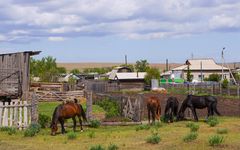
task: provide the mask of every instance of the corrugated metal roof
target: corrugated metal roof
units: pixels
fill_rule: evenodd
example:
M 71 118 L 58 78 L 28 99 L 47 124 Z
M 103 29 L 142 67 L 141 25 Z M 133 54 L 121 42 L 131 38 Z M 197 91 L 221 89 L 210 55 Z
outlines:
M 25 51 L 23 52 L 18 52 L 6 53 L 0 54 L 0 56 L 4 55 L 8 55 L 22 53 L 28 53 L 31 55 L 29 56 L 36 55 L 37 55 L 41 53 L 41 51 Z
M 181 70 L 187 70 L 187 63 L 191 64 L 189 66 L 190 70 L 201 70 L 201 62 L 202 64 L 202 70 L 222 70 L 222 68 L 223 67 L 217 64 L 216 63 L 213 59 L 190 59 L 188 60 L 187 60 L 185 64 L 181 66 L 175 68 L 171 70 L 174 70 L 172 71 Z M 225 70 L 229 70 L 228 68 L 224 67 L 223 68 Z

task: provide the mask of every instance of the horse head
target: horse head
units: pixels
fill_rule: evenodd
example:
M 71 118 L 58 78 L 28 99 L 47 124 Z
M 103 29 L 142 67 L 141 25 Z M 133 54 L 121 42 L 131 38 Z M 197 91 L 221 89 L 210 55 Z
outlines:
M 54 136 L 55 136 L 58 129 L 57 124 L 58 123 L 52 123 L 50 127 L 51 129 L 51 135 Z

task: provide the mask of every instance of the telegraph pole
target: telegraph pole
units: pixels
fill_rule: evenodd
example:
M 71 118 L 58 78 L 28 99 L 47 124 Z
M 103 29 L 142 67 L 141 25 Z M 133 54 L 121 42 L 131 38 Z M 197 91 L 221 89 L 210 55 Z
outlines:
M 224 58 L 224 53 L 225 47 L 223 47 L 221 57 L 222 55 L 222 76 L 221 80 L 222 82 L 224 78 L 224 74 L 223 76 L 224 72 L 223 70 Z

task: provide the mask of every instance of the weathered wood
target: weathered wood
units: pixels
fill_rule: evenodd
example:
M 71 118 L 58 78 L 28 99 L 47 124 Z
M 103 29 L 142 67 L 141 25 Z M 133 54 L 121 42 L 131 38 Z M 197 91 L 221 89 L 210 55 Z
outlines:
M 23 121 L 22 114 L 22 107 L 19 107 L 19 121 L 18 122 L 20 130 L 22 127 L 22 119 Z M 19 104 L 22 105 L 22 101 L 20 101 Z
M 27 127 L 28 123 L 28 111 L 27 106 L 25 106 L 23 107 L 24 113 L 24 127 Z M 28 104 L 27 103 L 27 101 L 24 101 L 24 105 Z
M 3 109 L 4 108 L 0 107 L 0 127 L 2 124 L 2 115 Z M 3 102 L 0 102 L 0 106 L 4 105 L 3 104 Z
M 38 104 L 38 100 L 36 95 L 35 92 L 32 94 L 32 100 L 31 115 L 31 122 L 33 123 L 37 123 L 38 119 L 38 109 L 37 108 Z
M 18 102 L 15 102 L 14 107 L 15 105 L 14 110 L 14 126 L 17 126 L 18 124 L 18 109 L 17 105 L 18 107 Z
M 9 126 L 11 127 L 13 124 L 13 108 L 11 106 L 10 110 L 9 121 L 10 121 Z M 10 105 L 13 105 L 13 102 L 11 102 Z
M 8 107 L 4 108 L 3 123 L 3 126 L 8 126 L 8 108 L 6 108 Z M 8 103 L 4 103 L 5 106 L 8 106 Z
M 91 120 L 92 118 L 92 91 L 87 91 L 87 99 L 86 103 L 87 107 L 86 116 L 88 120 Z

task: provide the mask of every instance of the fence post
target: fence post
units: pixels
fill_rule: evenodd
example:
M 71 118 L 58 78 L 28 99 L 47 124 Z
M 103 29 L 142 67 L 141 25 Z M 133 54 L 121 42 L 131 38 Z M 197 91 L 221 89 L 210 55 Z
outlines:
M 19 128 L 21 131 L 22 127 L 22 101 L 20 101 L 19 104 L 19 123 L 18 121 L 19 125 Z
M 3 106 L 3 102 L 0 101 L 0 128 L 2 125 L 2 116 Z
M 14 108 L 10 107 L 10 128 L 13 124 L 13 109 Z M 13 106 L 13 102 L 11 102 L 10 105 Z
M 18 107 L 18 102 L 14 102 L 16 103 L 13 105 L 15 105 L 14 110 L 14 126 L 17 126 L 18 124 L 18 109 L 17 105 Z
M 8 126 L 8 107 L 5 107 L 4 109 L 3 122 L 3 126 Z M 8 106 L 8 102 L 5 102 L 4 105 L 7 106 Z
M 24 108 L 23 106 L 24 114 L 24 128 L 26 128 L 28 124 L 28 113 L 27 115 L 28 111 L 27 106 L 27 101 L 25 101 L 23 102 Z
M 38 103 L 38 99 L 35 92 L 34 91 L 32 95 L 31 108 L 31 123 L 37 123 L 38 121 L 38 108 L 37 110 Z
M 92 91 L 87 91 L 86 93 L 87 103 L 86 101 L 87 105 L 86 116 L 88 120 L 91 120 L 92 118 Z
M 238 84 L 237 89 L 237 94 L 238 98 L 240 98 L 240 94 L 239 89 L 240 91 L 239 86 Z

